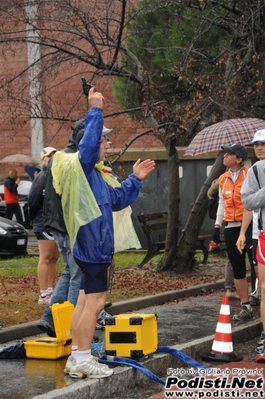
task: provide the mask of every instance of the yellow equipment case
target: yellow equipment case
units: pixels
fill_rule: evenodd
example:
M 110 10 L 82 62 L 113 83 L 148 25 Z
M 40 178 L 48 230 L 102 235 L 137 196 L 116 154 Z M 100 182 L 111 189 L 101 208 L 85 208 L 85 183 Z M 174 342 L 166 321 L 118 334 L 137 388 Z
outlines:
M 74 305 L 69 302 L 70 301 L 66 301 L 61 304 L 57 303 L 53 304 L 51 308 L 56 335 L 56 338 L 54 338 L 47 336 L 40 337 L 35 339 L 29 340 L 24 343 L 27 358 L 44 359 L 55 359 L 67 356 L 71 353 L 71 344 L 72 340 L 71 329 L 71 319 L 74 309 Z
M 157 314 L 133 313 L 131 314 L 121 314 L 113 317 L 105 319 L 105 343 L 106 355 L 135 358 L 139 358 L 156 352 L 158 345 Z

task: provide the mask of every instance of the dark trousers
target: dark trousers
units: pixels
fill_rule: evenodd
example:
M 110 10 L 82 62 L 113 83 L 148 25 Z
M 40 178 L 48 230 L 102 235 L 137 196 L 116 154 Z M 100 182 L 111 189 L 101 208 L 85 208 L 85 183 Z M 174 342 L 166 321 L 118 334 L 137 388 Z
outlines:
M 227 254 L 230 261 L 232 265 L 235 279 L 242 279 L 246 277 L 246 261 L 245 256 L 247 252 L 251 268 L 253 267 L 252 248 L 252 225 L 251 223 L 247 230 L 246 235 L 246 245 L 242 254 L 241 255 L 236 246 L 236 244 L 240 231 L 240 227 L 224 228 L 224 234 Z
M 23 219 L 21 209 L 19 204 L 17 203 L 12 203 L 10 204 L 6 204 L 6 211 L 5 218 L 12 220 L 13 214 L 15 215 L 17 222 L 23 225 Z

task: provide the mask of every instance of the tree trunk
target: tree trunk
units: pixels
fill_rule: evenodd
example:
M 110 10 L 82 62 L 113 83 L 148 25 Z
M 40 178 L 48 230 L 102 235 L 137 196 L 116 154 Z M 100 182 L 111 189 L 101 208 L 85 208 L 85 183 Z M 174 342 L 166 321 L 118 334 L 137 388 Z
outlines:
M 177 254 L 177 248 L 179 228 L 180 225 L 179 220 L 179 204 L 180 200 L 179 183 L 179 160 L 178 153 L 176 148 L 175 143 L 168 143 L 168 141 L 165 145 L 167 151 L 168 157 L 169 182 L 168 211 L 168 220 L 166 236 L 165 250 L 164 254 L 158 264 L 157 269 L 158 271 L 162 271 L 170 269 L 173 261 Z
M 166 249 L 157 267 L 158 271 L 172 270 L 176 273 L 186 273 L 191 272 L 194 261 L 194 257 L 197 238 L 199 234 L 208 209 L 208 201 L 207 192 L 213 180 L 220 176 L 225 170 L 223 163 L 223 155 L 220 153 L 217 158 L 209 175 L 205 181 L 201 190 L 194 204 L 187 222 L 182 232 L 178 245 L 176 241 L 173 243 L 170 237 L 170 229 L 173 230 L 173 226 L 177 226 L 177 223 L 170 223 L 167 229 L 166 242 Z M 179 215 L 177 210 L 176 214 L 169 213 L 170 216 L 176 220 L 174 216 Z M 173 169 L 168 171 L 173 174 Z M 174 178 L 171 175 L 169 181 Z M 179 198 L 176 202 L 179 204 Z M 175 198 L 170 196 L 171 199 Z

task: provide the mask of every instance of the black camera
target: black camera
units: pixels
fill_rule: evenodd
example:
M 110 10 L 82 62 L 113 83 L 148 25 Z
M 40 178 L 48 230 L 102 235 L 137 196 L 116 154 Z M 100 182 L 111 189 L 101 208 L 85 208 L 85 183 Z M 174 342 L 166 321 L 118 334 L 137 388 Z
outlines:
M 81 78 L 82 82 L 83 92 L 83 94 L 87 97 L 89 93 L 89 91 L 91 88 L 92 87 L 96 87 L 93 84 L 89 83 L 87 83 L 85 78 Z

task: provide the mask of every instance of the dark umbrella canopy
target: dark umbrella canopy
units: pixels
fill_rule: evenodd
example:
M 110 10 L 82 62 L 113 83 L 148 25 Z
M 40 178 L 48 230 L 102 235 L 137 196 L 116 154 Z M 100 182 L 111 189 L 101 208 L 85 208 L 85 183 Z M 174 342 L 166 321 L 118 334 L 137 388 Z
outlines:
M 260 119 L 252 118 L 240 118 L 238 119 L 229 119 L 212 125 L 207 127 L 198 133 L 193 139 L 185 151 L 185 155 L 189 155 L 193 156 L 214 151 L 220 151 L 222 146 L 230 146 L 235 143 L 243 145 L 251 144 L 256 130 L 265 129 L 265 121 Z

